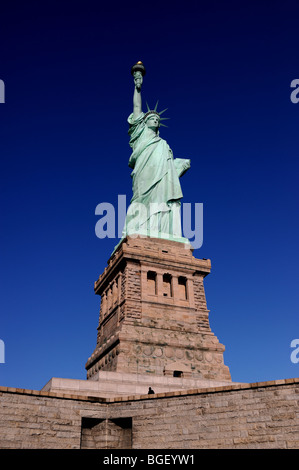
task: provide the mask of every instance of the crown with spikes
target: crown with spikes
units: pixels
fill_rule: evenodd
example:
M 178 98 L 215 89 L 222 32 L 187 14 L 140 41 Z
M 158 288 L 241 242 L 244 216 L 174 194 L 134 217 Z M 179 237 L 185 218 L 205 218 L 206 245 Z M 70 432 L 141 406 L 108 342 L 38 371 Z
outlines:
M 165 109 L 160 112 L 157 111 L 157 107 L 159 102 L 158 100 L 153 111 L 149 107 L 148 103 L 146 102 L 147 109 L 147 113 L 143 116 L 144 122 L 148 117 L 149 115 L 154 114 L 158 116 L 160 120 L 160 121 L 170 119 L 168 118 L 162 118 L 160 117 L 168 108 Z M 164 127 L 169 127 L 165 125 L 160 122 L 160 125 Z

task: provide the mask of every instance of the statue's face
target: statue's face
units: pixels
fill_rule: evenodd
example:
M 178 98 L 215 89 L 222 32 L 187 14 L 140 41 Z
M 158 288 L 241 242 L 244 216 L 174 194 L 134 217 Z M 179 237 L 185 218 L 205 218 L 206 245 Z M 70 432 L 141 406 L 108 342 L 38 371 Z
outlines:
M 145 123 L 147 127 L 152 129 L 155 130 L 159 128 L 160 122 L 159 116 L 153 114 L 149 116 Z

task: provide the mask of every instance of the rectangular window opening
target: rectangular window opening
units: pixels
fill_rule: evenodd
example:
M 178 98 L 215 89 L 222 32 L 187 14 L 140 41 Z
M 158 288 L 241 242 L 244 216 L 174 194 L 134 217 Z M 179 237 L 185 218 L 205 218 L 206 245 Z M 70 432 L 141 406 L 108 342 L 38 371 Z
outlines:
M 174 370 L 173 373 L 173 377 L 183 377 L 183 372 L 178 370 Z
M 187 280 L 185 277 L 181 276 L 178 279 L 178 290 L 179 298 L 183 300 L 187 300 Z
M 172 297 L 172 276 L 169 274 L 164 274 L 163 277 L 163 296 L 168 297 Z
M 157 276 L 156 272 L 150 271 L 148 271 L 147 274 L 147 286 L 148 294 L 152 295 L 156 295 L 157 293 L 157 282 L 156 280 Z

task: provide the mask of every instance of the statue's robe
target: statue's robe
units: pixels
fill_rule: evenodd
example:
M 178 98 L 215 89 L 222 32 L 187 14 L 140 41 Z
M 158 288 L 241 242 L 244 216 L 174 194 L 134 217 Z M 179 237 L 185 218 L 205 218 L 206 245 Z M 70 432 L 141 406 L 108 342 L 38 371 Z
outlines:
M 130 145 L 133 150 L 129 160 L 129 165 L 133 170 L 131 174 L 132 180 L 133 197 L 127 214 L 123 236 L 136 233 L 152 236 L 159 236 L 163 238 L 168 235 L 172 238 L 181 237 L 180 200 L 183 196 L 180 184 L 179 178 L 190 166 L 190 160 L 184 159 L 174 159 L 172 151 L 166 141 L 151 132 L 147 127 L 143 119 L 145 113 L 141 113 L 135 120 L 132 113 L 128 119 L 129 125 Z

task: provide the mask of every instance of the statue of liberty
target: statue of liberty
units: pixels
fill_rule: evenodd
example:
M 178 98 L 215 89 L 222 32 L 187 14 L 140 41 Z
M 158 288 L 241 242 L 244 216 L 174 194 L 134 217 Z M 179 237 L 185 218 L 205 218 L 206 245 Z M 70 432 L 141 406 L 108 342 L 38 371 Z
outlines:
M 127 213 L 122 239 L 128 235 L 133 236 L 145 236 L 168 239 L 185 243 L 190 243 L 187 239 L 182 237 L 180 206 L 180 201 L 183 196 L 179 179 L 190 167 L 190 160 L 173 158 L 173 153 L 166 141 L 159 136 L 159 128 L 163 125 L 161 116 L 165 110 L 157 112 L 157 103 L 153 111 L 147 106 L 147 113 L 142 112 L 141 88 L 145 71 L 143 63 L 138 61 L 132 68 L 131 72 L 134 78 L 133 111 L 128 118 L 130 139 L 129 144 L 132 149 L 132 153 L 129 160 L 129 165 L 133 170 L 131 174 L 133 194 Z

